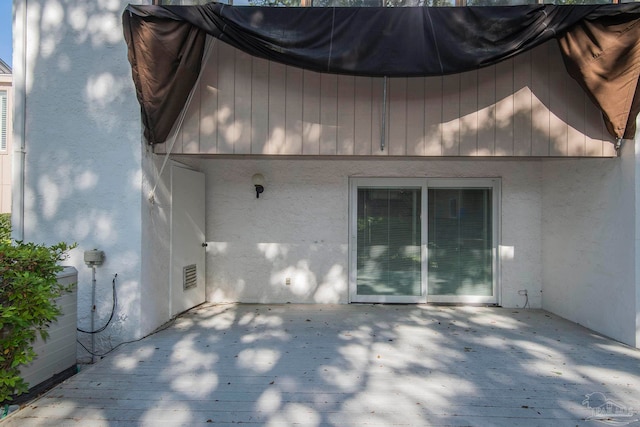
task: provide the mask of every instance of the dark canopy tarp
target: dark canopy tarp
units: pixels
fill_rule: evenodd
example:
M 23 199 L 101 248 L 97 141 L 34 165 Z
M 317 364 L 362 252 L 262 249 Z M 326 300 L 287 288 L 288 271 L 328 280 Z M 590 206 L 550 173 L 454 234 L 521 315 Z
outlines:
M 494 64 L 554 38 L 558 39 L 568 71 L 580 84 L 602 111 L 609 131 L 615 138 L 632 138 L 635 133 L 635 118 L 640 108 L 638 81 L 640 70 L 640 4 L 568 6 L 538 5 L 494 7 L 392 8 L 299 8 L 235 7 L 212 3 L 202 6 L 128 6 L 123 14 L 124 32 L 147 140 L 151 144 L 165 141 L 200 73 L 206 33 L 255 56 L 319 72 L 369 76 L 405 77 L 442 75 L 463 72 Z

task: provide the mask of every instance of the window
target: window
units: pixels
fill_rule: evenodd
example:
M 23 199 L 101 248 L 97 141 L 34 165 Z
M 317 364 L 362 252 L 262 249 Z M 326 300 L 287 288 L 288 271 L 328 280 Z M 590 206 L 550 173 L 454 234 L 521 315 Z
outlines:
M 5 90 L 0 90 L 0 151 L 7 151 L 8 127 L 8 92 Z

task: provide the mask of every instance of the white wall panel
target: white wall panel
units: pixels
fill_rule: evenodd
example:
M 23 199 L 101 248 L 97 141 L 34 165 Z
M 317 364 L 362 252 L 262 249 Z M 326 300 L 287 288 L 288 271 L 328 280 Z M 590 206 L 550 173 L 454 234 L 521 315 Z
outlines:
M 32 345 L 36 357 L 27 365 L 20 366 L 20 375 L 27 382 L 30 389 L 75 366 L 77 358 L 77 295 L 77 270 L 72 267 L 66 267 L 56 275 L 58 283 L 71 289 L 54 300 L 56 304 L 61 310 L 61 314 L 46 328 L 49 335 L 46 340 L 42 339 L 39 332 L 36 336 L 36 340 Z
M 637 285 L 635 277 L 636 253 L 635 229 L 636 225 L 635 212 L 636 159 L 633 143 L 629 142 L 623 147 L 622 159 L 610 160 L 605 159 L 551 160 L 544 163 L 543 174 L 542 221 L 543 307 L 561 316 L 631 345 L 636 345 L 636 301 Z
M 110 327 L 96 337 L 96 349 L 100 352 L 107 351 L 119 342 L 140 337 L 160 324 L 146 321 L 141 299 L 145 286 L 154 286 L 141 280 L 141 188 L 142 180 L 140 107 L 137 102 L 120 18 L 127 1 L 91 2 L 72 0 L 63 2 L 35 1 L 16 2 L 16 28 L 13 45 L 17 47 L 14 65 L 15 111 L 19 111 L 18 138 L 26 143 L 24 182 L 24 240 L 48 244 L 64 241 L 78 244 L 65 263 L 78 269 L 78 326 L 84 329 L 90 328 L 92 274 L 83 261 L 83 250 L 96 248 L 105 251 L 105 263 L 97 269 L 97 323 L 107 319 L 111 308 L 111 283 L 116 272 L 119 304 Z M 25 28 L 19 18 L 28 7 Z M 84 345 L 89 345 L 89 336 L 79 336 Z M 84 359 L 89 356 L 82 350 L 79 356 Z M 52 95 L 64 93 L 63 97 Z

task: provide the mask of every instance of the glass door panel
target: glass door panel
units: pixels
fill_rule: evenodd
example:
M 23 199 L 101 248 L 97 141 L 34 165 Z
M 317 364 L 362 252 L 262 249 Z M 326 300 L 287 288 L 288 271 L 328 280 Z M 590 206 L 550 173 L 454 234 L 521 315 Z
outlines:
M 494 251 L 495 245 L 493 197 L 492 188 L 428 188 L 428 289 L 429 301 L 456 302 L 496 302 L 495 293 L 495 274 Z
M 368 186 L 355 188 L 356 208 L 355 217 L 355 287 L 351 293 L 352 301 L 361 302 L 420 302 L 425 300 L 422 269 L 423 263 L 422 187 L 394 187 Z

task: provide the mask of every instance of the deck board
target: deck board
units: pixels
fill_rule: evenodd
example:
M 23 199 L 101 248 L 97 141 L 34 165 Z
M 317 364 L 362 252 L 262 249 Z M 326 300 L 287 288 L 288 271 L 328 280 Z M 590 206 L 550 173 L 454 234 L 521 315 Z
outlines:
M 582 404 L 587 394 L 599 392 L 640 419 L 640 351 L 605 338 L 589 330 L 541 310 L 506 309 L 490 307 L 453 307 L 426 305 L 203 305 L 176 319 L 169 327 L 137 343 L 127 344 L 0 422 L 1 427 L 20 426 L 230 425 L 239 423 L 272 426 L 379 426 L 472 425 L 476 426 L 549 425 L 559 426 L 594 425 L 593 411 Z

